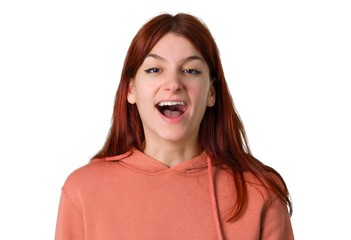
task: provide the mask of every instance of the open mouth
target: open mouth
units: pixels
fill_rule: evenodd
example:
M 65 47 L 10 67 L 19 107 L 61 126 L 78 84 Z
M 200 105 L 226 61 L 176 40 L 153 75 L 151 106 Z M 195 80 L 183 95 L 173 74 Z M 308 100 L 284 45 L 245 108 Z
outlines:
M 187 107 L 184 102 L 178 101 L 180 102 L 161 102 L 156 105 L 156 107 L 161 114 L 168 118 L 176 118 L 182 115 L 183 115 L 187 108 Z

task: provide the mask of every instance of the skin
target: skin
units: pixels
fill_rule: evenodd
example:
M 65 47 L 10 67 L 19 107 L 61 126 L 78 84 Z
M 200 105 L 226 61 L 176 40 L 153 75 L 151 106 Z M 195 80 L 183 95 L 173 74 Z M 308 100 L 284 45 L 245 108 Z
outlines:
M 145 144 L 144 153 L 170 167 L 192 158 L 200 154 L 202 150 L 199 146 L 198 136 L 199 134 L 199 127 L 207 107 L 212 107 L 215 102 L 215 93 L 210 76 L 208 66 L 201 55 L 187 39 L 172 33 L 169 33 L 160 39 L 145 59 L 143 63 L 138 70 L 135 78 L 131 79 L 129 87 L 128 100 L 129 104 L 136 104 L 142 121 L 145 135 Z M 181 102 L 185 105 L 181 107 L 184 112 L 181 116 L 173 118 L 168 118 L 161 114 L 157 107 L 160 102 Z

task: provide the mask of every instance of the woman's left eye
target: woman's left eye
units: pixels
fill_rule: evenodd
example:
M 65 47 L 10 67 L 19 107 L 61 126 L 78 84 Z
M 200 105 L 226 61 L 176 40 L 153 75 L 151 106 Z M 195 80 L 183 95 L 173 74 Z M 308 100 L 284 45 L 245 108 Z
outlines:
M 159 68 L 154 67 L 152 68 L 151 68 L 144 70 L 146 73 L 157 73 L 161 71 Z
M 182 72 L 190 74 L 194 75 L 202 73 L 201 72 L 201 71 L 194 69 L 187 69 Z

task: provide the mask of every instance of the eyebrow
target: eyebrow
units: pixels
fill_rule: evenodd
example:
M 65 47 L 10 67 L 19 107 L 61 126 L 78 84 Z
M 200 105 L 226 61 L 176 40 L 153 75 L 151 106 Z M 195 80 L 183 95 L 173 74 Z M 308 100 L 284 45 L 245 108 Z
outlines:
M 205 63 L 204 59 L 201 57 L 194 55 L 192 56 L 188 56 L 190 57 L 185 58 L 184 62 L 186 62 L 194 60 L 199 60 L 203 62 L 204 63 Z M 151 53 L 147 55 L 146 58 L 149 57 L 151 57 L 157 60 L 159 60 L 165 62 L 166 60 L 166 59 L 156 54 L 153 54 Z

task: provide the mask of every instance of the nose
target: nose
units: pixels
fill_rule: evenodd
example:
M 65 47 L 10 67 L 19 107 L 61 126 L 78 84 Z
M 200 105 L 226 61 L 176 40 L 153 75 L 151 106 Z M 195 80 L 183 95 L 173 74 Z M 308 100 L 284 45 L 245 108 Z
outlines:
M 175 72 L 170 72 L 165 76 L 164 83 L 163 85 L 165 90 L 173 92 L 176 92 L 184 88 L 184 86 L 182 82 L 180 74 L 179 74 Z

